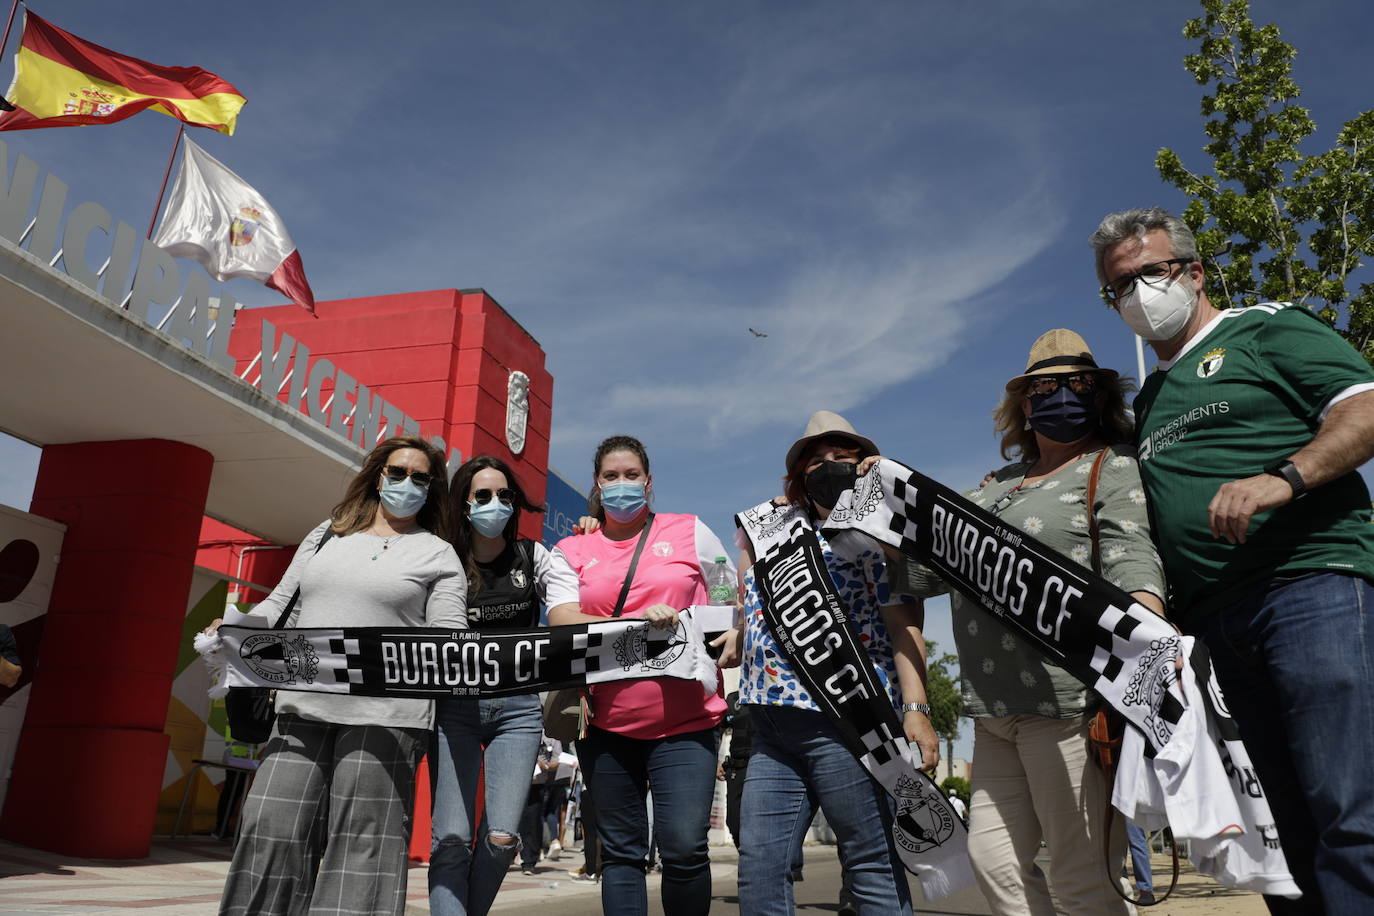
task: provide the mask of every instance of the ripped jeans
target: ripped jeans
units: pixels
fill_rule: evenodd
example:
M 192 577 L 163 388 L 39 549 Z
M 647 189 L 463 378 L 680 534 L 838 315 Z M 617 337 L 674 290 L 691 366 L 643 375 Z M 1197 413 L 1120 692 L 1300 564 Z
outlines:
M 440 916 L 479 916 L 488 912 L 520 844 L 518 830 L 542 733 L 542 712 L 538 694 L 478 700 L 437 699 L 435 746 L 430 758 L 433 793 L 431 857 L 429 879 L 431 912 Z M 478 782 L 484 758 L 486 765 L 482 819 L 476 827 L 477 843 L 473 844 Z M 510 840 L 505 843 L 493 843 L 494 837 Z

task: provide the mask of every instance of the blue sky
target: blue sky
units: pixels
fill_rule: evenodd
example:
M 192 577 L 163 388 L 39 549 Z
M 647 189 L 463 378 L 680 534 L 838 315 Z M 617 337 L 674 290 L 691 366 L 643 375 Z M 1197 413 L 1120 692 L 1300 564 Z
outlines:
M 202 65 L 234 83 L 249 99 L 233 138 L 197 129 L 195 140 L 261 190 L 287 221 L 319 299 L 441 288 L 484 287 L 543 343 L 555 384 L 552 466 L 584 487 L 595 442 L 613 432 L 639 435 L 651 452 L 659 510 L 698 513 L 725 538 L 734 512 L 776 493 L 785 451 L 815 408 L 840 410 L 889 454 L 956 487 L 999 465 L 989 414 L 1037 335 L 1055 326 L 1082 332 L 1103 363 L 1135 375 L 1132 338 L 1098 299 L 1086 238 L 1106 211 L 1145 204 L 1181 208 L 1182 195 L 1161 183 L 1151 163 L 1159 146 L 1174 146 L 1193 167 L 1204 168 L 1198 87 L 1180 64 L 1193 49 L 1180 28 L 1200 7 L 1184 0 L 1137 4 L 1079 0 L 952 2 L 509 3 L 240 3 L 215 8 L 154 0 L 130 4 L 76 1 L 38 5 L 36 12 L 86 39 L 166 65 Z M 133 226 L 145 226 L 177 124 L 149 112 L 113 126 L 8 133 L 3 140 L 71 183 L 73 200 L 97 200 Z M 1276 22 L 1299 51 L 1295 74 L 1319 127 L 1314 150 L 1370 101 L 1367 60 L 1374 10 L 1362 0 L 1257 1 L 1255 20 Z M 0 502 L 27 509 L 38 452 L 30 446 L 0 437 Z M 277 293 L 237 280 L 229 288 L 247 304 L 279 304 Z M 952 650 L 944 602 L 931 606 L 931 635 Z

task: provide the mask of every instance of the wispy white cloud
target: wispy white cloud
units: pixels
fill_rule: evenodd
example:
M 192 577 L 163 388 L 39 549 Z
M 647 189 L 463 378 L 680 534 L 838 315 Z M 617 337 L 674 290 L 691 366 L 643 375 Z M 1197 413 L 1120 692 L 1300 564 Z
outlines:
M 701 70 L 688 103 L 652 110 L 632 85 L 615 98 L 582 101 L 598 115 L 585 121 L 539 107 L 518 138 L 483 137 L 499 155 L 460 142 L 449 173 L 428 172 L 423 187 L 399 189 L 408 213 L 404 231 L 385 234 L 368 258 L 331 259 L 329 280 L 344 296 L 386 291 L 384 276 L 406 275 L 417 288 L 482 285 L 513 309 L 545 346 L 557 380 L 555 450 L 585 448 L 610 426 L 653 431 L 680 425 L 682 412 L 709 409 L 712 433 L 733 435 L 794 419 L 800 405 L 822 402 L 843 410 L 942 364 L 969 336 L 966 304 L 1041 252 L 1063 222 L 1051 195 L 1052 174 L 1038 126 L 983 85 L 962 91 L 961 70 L 934 72 L 909 63 L 903 36 L 818 7 L 798 17 L 741 20 L 692 51 Z M 970 183 L 980 186 L 976 202 L 964 200 Z M 747 334 L 751 326 L 770 334 L 766 340 Z

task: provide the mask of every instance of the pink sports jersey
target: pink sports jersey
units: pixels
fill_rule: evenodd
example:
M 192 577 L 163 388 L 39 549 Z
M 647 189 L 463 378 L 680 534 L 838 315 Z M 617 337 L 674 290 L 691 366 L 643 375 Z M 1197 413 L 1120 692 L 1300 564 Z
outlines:
M 652 739 L 716 727 L 727 707 L 719 692 L 706 698 L 699 683 L 669 678 L 652 678 L 599 685 L 588 689 L 592 721 L 597 727 L 638 739 Z M 709 602 L 703 567 L 715 558 L 702 556 L 702 548 L 723 553 L 719 541 L 691 514 L 655 514 L 621 616 L 639 618 L 648 607 L 662 603 L 677 609 Z M 574 535 L 561 540 L 556 547 L 579 577 L 579 602 L 583 613 L 608 617 L 612 614 L 639 537 L 614 542 L 599 531 L 590 535 Z

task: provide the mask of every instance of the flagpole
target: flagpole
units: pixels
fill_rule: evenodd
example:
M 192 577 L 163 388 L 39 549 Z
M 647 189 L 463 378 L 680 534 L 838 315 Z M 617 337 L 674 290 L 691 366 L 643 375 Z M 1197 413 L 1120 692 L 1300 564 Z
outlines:
M 2 54 L 8 42 L 14 20 L 21 0 L 14 0 L 9 13 L 4 31 L 3 39 L 0 39 L 0 54 Z M 7 111 L 12 111 L 15 107 L 6 99 L 0 96 L 0 110 Z
M 155 206 L 146 236 L 148 240 L 152 238 L 164 197 L 165 192 L 179 146 L 185 129 L 179 124 L 174 142 L 157 197 Z
M 3 39 L 0 42 L 0 54 L 2 54 L 4 49 L 7 45 L 17 10 L 22 0 L 14 0 L 6 22 Z

